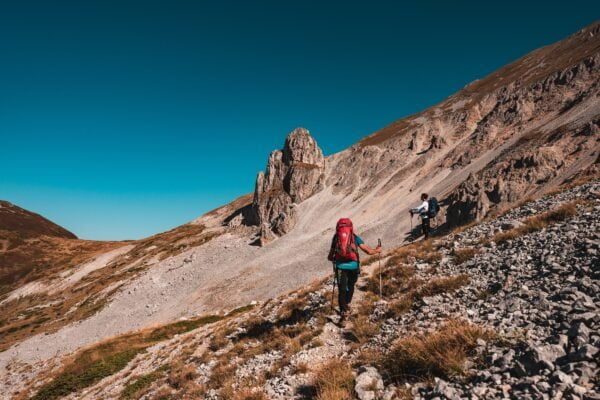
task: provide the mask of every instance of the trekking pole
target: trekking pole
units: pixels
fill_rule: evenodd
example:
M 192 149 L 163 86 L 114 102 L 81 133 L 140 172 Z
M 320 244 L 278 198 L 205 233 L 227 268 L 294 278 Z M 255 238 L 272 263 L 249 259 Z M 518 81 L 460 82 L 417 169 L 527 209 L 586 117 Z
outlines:
M 335 263 L 334 261 L 333 266 L 334 276 L 332 286 L 332 292 L 331 309 L 332 313 L 334 310 L 334 304 L 335 288 L 337 279 L 337 275 L 336 270 Z
M 380 298 L 382 298 L 382 278 L 381 259 L 381 253 L 378 254 L 379 272 L 379 286 Z M 378 239 L 378 247 L 381 248 L 381 239 Z

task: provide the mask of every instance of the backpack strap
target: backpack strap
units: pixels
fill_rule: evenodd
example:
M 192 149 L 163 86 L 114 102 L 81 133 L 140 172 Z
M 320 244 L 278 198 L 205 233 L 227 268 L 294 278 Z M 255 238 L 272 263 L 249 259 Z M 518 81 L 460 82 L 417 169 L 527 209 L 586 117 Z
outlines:
M 357 235 L 353 233 L 353 241 L 355 246 L 355 250 L 354 250 L 357 257 L 357 261 L 359 264 L 360 266 L 360 257 L 359 246 L 356 239 L 357 237 Z
M 337 251 L 337 234 L 334 234 L 330 248 L 328 259 L 330 261 L 335 261 L 335 255 Z

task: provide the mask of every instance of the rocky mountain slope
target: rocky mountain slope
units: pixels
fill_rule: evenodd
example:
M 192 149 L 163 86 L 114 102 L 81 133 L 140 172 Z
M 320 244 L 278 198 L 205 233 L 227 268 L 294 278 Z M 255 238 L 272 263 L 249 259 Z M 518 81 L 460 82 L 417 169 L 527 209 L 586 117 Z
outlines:
M 307 288 L 232 312 L 179 322 L 180 330 L 171 325 L 114 338 L 74 355 L 64 364 L 29 382 L 29 390 L 16 397 L 50 398 L 105 399 L 205 398 L 210 399 L 409 399 L 511 398 L 526 399 L 562 398 L 590 400 L 600 398 L 600 313 L 600 181 L 594 181 L 526 204 L 496 218 L 438 238 L 389 250 L 381 259 L 367 261 L 351 320 L 341 325 L 330 305 L 331 280 L 315 282 Z M 382 297 L 379 293 L 379 271 L 383 276 Z M 13 377 L 20 380 L 27 373 L 21 372 Z M 127 360 L 114 366 L 120 357 Z
M 289 135 L 282 150 L 271 153 L 266 172 L 258 175 L 254 195 L 244 196 L 177 229 L 136 242 L 110 244 L 110 251 L 77 263 L 58 263 L 51 274 L 20 281 L 1 301 L 4 347 L 0 354 L 1 388 L 17 393 L 29 378 L 60 365 L 62 357 L 104 338 L 156 324 L 167 324 L 182 318 L 195 321 L 198 315 L 223 313 L 256 300 L 262 302 L 327 275 L 331 269 L 324 258 L 336 219 L 342 216 L 351 217 L 367 244 L 381 237 L 388 248 L 396 246 L 413 237 L 408 212 L 423 191 L 440 198 L 443 211 L 436 221 L 440 232 L 455 225 L 496 215 L 529 197 L 535 198 L 571 182 L 598 174 L 600 155 L 600 24 L 596 23 L 557 43 L 535 51 L 487 77 L 473 83 L 434 107 L 389 125 L 342 152 L 325 157 L 307 130 L 297 129 Z M 21 320 L 38 314 L 41 310 L 53 310 L 35 324 L 20 324 Z M 50 323 L 43 318 L 52 318 L 52 329 L 43 329 Z

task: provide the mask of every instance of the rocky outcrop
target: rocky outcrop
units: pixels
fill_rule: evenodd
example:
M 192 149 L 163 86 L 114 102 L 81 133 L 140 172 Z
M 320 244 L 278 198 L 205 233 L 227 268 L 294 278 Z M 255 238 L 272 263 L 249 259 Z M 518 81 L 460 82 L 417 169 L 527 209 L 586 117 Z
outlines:
M 599 147 L 593 140 L 593 136 L 599 137 L 598 130 L 600 120 L 595 119 L 590 122 L 576 126 L 571 125 L 568 130 L 559 129 L 518 142 L 480 171 L 473 173 L 452 192 L 444 202 L 448 206 L 446 218 L 449 225 L 453 226 L 480 219 L 510 204 L 516 204 L 546 187 L 564 171 L 575 167 L 583 161 L 590 165 Z
M 324 176 L 325 159 L 321 150 L 307 129 L 297 128 L 288 135 L 282 150 L 275 150 L 270 154 L 267 166 L 266 173 L 260 172 L 257 177 L 253 202 L 248 220 L 249 224 L 260 226 L 260 244 L 264 244 L 269 241 L 290 231 L 295 226 L 296 218 L 295 205 L 303 201 L 322 189 Z

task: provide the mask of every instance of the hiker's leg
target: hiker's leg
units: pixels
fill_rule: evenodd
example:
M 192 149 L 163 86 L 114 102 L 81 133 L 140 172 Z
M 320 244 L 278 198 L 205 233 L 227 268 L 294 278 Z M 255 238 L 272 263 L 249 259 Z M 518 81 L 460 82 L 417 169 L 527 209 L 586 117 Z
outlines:
M 348 278 L 347 271 L 342 269 L 338 269 L 338 300 L 341 312 L 345 311 L 347 307 L 347 298 L 348 282 Z
M 429 236 L 429 232 L 430 228 L 429 223 L 429 218 L 423 218 L 422 221 L 422 228 L 425 239 L 427 239 Z
M 357 282 L 359 271 L 358 269 L 354 270 L 350 270 L 346 272 L 348 272 L 348 282 L 347 286 L 348 290 L 347 289 L 346 303 L 350 305 L 353 296 L 355 283 Z

